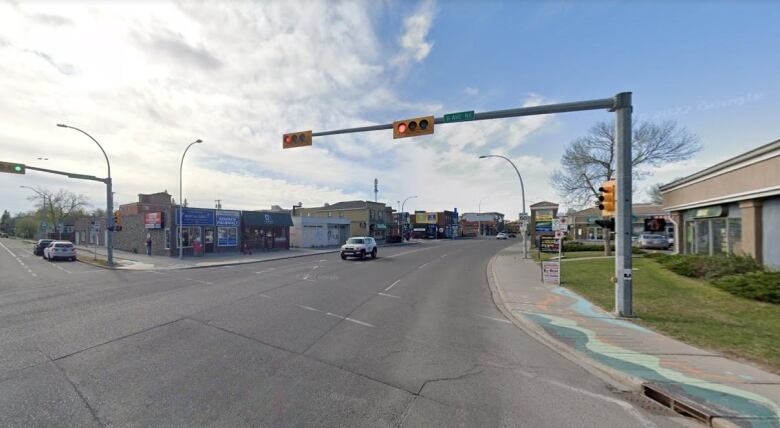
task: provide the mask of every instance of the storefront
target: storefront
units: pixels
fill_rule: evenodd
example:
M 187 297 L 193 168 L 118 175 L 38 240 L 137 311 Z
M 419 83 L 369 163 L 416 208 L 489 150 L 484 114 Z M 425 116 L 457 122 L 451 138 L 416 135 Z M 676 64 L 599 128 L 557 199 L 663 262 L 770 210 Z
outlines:
M 239 211 L 192 208 L 185 207 L 182 212 L 181 225 L 178 229 L 181 235 L 181 244 L 184 255 L 203 255 L 211 253 L 232 252 L 238 252 L 240 244 L 238 230 L 240 226 L 241 215 Z M 179 222 L 179 210 L 177 207 L 174 222 Z M 174 254 L 178 252 L 177 242 L 173 242 Z
M 748 255 L 771 267 L 780 267 L 780 208 L 780 139 L 660 187 L 664 209 L 669 212 L 676 229 L 675 241 L 680 243 L 678 251 L 682 253 L 706 255 L 737 254 Z
M 241 239 L 243 243 L 242 247 L 243 251 L 267 251 L 285 249 L 290 249 L 289 229 L 293 224 L 290 214 L 277 212 L 249 211 L 243 211 L 241 215 Z

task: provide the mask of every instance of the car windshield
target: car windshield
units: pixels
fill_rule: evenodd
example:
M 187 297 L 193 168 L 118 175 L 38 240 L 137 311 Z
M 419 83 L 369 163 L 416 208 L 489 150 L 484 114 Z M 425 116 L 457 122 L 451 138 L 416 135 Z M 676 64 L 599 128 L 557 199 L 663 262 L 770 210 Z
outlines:
M 350 238 L 347 242 L 347 244 L 362 244 L 364 243 L 364 239 L 356 238 Z

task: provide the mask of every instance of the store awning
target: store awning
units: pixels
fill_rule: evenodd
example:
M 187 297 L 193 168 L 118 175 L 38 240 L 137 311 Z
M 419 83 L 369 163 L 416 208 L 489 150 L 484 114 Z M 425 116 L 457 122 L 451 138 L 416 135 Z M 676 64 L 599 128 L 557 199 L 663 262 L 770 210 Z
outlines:
M 293 225 L 291 215 L 288 213 L 255 211 L 242 211 L 242 221 L 244 225 L 251 226 L 274 226 L 289 227 Z

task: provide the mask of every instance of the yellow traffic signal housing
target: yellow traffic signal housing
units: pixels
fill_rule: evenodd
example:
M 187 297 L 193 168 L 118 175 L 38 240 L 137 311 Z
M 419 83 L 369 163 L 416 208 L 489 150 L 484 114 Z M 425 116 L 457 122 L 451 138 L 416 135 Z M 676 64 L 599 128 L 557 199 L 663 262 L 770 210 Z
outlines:
M 617 207 L 616 196 L 616 180 L 610 180 L 603 183 L 599 189 L 600 194 L 598 207 L 601 211 L 602 217 L 614 216 Z
M 296 148 L 294 147 L 312 146 L 312 131 L 310 130 L 308 131 L 302 131 L 285 134 L 283 136 L 283 149 Z
M 421 135 L 434 134 L 434 116 L 426 116 L 422 117 L 396 121 L 393 124 L 393 137 L 394 139 L 418 136 Z
M 22 174 L 26 174 L 26 169 L 24 164 L 8 162 L 0 162 L 0 172 L 5 173 Z
M 120 210 L 116 210 L 113 214 L 114 228 L 115 231 L 121 231 L 122 229 L 123 223 L 123 219 L 122 214 Z

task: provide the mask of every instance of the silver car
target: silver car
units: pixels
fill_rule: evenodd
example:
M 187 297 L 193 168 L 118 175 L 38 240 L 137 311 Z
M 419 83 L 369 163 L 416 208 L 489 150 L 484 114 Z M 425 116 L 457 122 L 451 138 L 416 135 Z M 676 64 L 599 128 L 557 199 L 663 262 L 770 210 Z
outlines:
M 639 247 L 643 249 L 660 249 L 665 250 L 669 249 L 669 243 L 668 239 L 665 235 L 651 234 L 641 234 L 637 241 Z
M 43 256 L 49 261 L 54 261 L 58 259 L 65 259 L 73 261 L 76 260 L 76 250 L 73 244 L 68 241 L 53 241 L 48 247 L 44 248 L 44 252 Z

